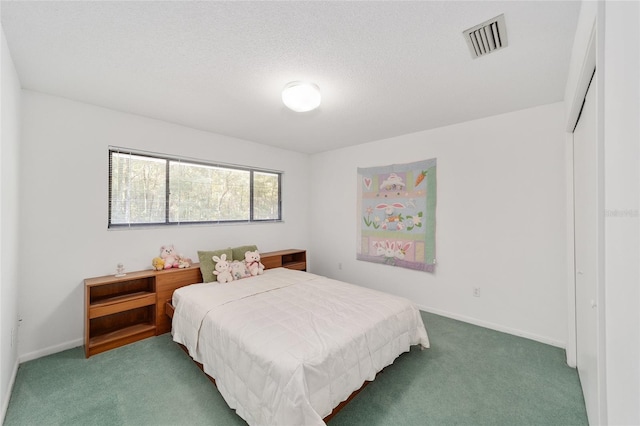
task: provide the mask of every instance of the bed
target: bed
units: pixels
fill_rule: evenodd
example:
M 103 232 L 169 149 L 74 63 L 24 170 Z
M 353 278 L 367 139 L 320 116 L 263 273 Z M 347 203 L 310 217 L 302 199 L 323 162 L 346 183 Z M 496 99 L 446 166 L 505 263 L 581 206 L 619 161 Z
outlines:
M 172 296 L 173 312 L 172 336 L 215 382 L 220 392 L 230 407 L 250 425 L 322 425 L 326 417 L 342 402 L 413 345 L 429 346 L 428 336 L 418 309 L 406 299 L 305 272 L 283 268 L 267 269 L 264 274 L 226 284 L 212 283 L 194 284 L 177 289 Z

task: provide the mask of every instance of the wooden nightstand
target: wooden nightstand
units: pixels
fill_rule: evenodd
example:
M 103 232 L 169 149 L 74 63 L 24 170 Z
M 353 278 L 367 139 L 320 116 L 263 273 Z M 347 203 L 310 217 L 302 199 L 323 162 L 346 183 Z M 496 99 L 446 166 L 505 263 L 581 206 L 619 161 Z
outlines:
M 284 250 L 262 253 L 261 254 L 261 262 L 265 267 L 265 269 L 269 269 L 279 267 L 283 267 L 297 270 L 306 271 L 307 266 L 306 259 L 306 250 L 292 249 Z
M 165 333 L 171 330 L 170 320 L 165 314 L 165 300 L 170 298 L 174 290 L 185 285 L 202 282 L 199 263 L 187 268 L 158 271 L 150 270 L 127 273 L 124 277 L 115 277 L 114 275 L 85 279 L 85 353 L 87 357 L 149 337 Z

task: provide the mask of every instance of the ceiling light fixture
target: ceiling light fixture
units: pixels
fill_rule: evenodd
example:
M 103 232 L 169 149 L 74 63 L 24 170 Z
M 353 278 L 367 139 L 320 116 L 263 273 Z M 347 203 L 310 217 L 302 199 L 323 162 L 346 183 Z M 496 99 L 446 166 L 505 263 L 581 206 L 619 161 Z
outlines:
M 284 104 L 293 111 L 300 112 L 306 112 L 315 109 L 320 105 L 321 99 L 320 89 L 316 84 L 298 81 L 287 83 L 282 92 L 282 99 Z

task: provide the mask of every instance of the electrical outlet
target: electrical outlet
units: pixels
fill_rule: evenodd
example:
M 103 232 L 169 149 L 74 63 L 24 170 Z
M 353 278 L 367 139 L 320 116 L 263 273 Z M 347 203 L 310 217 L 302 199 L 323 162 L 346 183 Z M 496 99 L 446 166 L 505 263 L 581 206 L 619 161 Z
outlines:
M 341 270 L 342 270 L 342 264 L 340 261 L 338 264 L 338 269 Z
M 481 290 L 480 287 L 474 287 L 473 292 L 473 296 L 476 297 L 480 297 L 481 294 L 480 291 Z

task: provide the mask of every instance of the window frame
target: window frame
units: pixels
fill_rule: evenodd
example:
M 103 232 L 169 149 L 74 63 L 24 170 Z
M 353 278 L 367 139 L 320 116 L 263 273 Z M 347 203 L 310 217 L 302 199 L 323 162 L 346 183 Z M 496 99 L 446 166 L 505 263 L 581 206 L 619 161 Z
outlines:
M 282 184 L 284 172 L 282 171 L 209 161 L 180 156 L 150 152 L 119 147 L 108 146 L 108 220 L 107 229 L 137 228 L 173 226 L 204 225 L 264 223 L 282 222 Z M 175 162 L 239 171 L 249 172 L 249 219 L 198 221 L 170 221 L 170 184 L 171 178 L 170 174 L 171 162 Z M 165 222 L 131 223 L 112 223 L 113 157 L 113 153 L 133 155 L 166 161 L 165 166 L 165 208 Z M 254 173 L 277 174 L 278 186 L 278 217 L 274 219 L 254 219 Z

